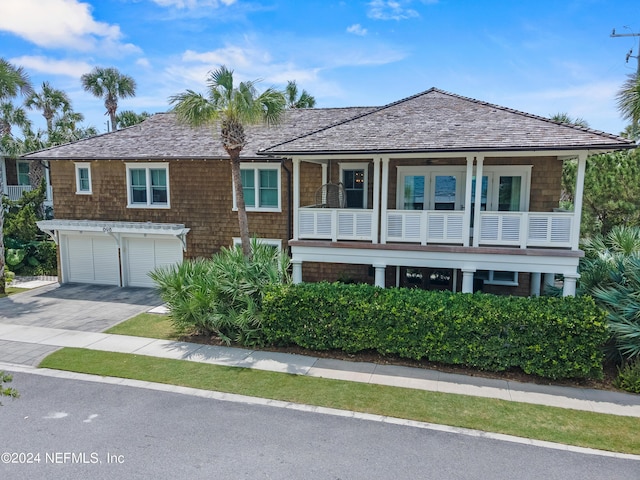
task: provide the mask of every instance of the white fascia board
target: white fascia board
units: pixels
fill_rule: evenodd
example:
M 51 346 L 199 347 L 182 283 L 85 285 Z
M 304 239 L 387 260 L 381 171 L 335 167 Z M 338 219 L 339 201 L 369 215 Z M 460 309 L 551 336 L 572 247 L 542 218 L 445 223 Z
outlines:
M 38 227 L 44 231 L 85 232 L 118 233 L 132 233 L 162 235 L 181 236 L 189 232 L 190 228 L 185 228 L 184 224 L 173 224 L 142 222 L 93 221 L 91 220 L 57 220 L 44 220 L 37 222 Z
M 579 261 L 579 257 L 573 256 L 534 255 L 506 255 L 479 253 L 444 252 L 422 251 L 410 251 L 379 249 L 366 249 L 331 247 L 306 246 L 291 246 L 292 260 L 306 262 L 334 263 L 372 265 L 442 268 L 509 271 L 563 274 L 567 272 L 575 272 Z

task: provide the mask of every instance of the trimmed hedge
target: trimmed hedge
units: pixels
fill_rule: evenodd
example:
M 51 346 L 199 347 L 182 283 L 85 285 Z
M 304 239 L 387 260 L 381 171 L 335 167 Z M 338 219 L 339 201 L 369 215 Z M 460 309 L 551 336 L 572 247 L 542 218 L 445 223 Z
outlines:
M 414 289 L 383 289 L 363 284 L 351 285 L 323 283 L 271 286 L 264 295 L 262 330 L 265 343 L 276 345 L 294 345 L 313 350 L 341 350 L 350 353 L 372 349 L 383 355 L 395 355 L 405 358 L 461 365 L 491 371 L 502 371 L 516 367 L 527 373 L 554 379 L 569 378 L 602 377 L 602 347 L 608 338 L 604 311 L 598 308 L 590 297 L 569 297 L 561 298 L 543 297 L 531 298 L 429 291 Z

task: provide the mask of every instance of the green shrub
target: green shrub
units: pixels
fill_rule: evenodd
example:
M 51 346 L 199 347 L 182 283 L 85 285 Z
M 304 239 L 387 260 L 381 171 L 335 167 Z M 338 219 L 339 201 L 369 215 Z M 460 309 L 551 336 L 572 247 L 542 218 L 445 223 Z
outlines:
M 26 276 L 35 275 L 57 275 L 57 248 L 54 242 L 49 240 L 42 240 L 26 241 L 12 237 L 5 237 L 5 263 L 12 271 L 18 275 Z
M 629 362 L 622 368 L 618 370 L 618 375 L 613 383 L 618 388 L 631 392 L 640 394 L 640 359 L 636 359 L 636 360 Z
M 258 243 L 254 240 L 252 244 L 253 255 L 251 260 L 244 256 L 240 248 L 224 248 L 211 259 L 188 260 L 176 266 L 161 268 L 149 274 L 159 288 L 162 299 L 167 303 L 173 321 L 177 328 L 192 330 L 199 334 L 210 336 L 214 334 L 228 344 L 233 341 L 245 345 L 254 345 L 260 338 L 262 293 L 267 285 L 289 281 L 288 270 L 289 258 L 271 246 Z
M 559 298 L 549 297 L 529 298 L 402 289 L 382 289 L 366 285 L 316 283 L 308 284 L 272 286 L 265 293 L 263 304 L 263 333 L 265 342 L 277 345 L 295 345 L 314 350 L 338 349 L 347 352 L 374 350 L 384 355 L 461 365 L 492 371 L 501 371 L 516 367 L 527 373 L 552 378 L 602 377 L 602 346 L 608 337 L 603 311 L 598 308 L 591 298 Z

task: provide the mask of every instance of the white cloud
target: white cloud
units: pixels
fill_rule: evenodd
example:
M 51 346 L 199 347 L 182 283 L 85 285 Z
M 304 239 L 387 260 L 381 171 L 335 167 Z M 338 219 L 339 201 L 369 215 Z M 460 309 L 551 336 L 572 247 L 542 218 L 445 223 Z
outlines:
M 172 7 L 180 9 L 194 9 L 204 7 L 210 7 L 217 8 L 222 4 L 226 6 L 230 6 L 236 2 L 236 0 L 166 0 L 153 0 L 153 2 L 160 6 L 165 7 Z
M 367 29 L 362 27 L 360 24 L 355 24 L 353 25 L 352 25 L 347 28 L 347 32 L 350 33 L 361 36 L 365 36 L 367 33 Z
M 87 51 L 99 49 L 108 54 L 137 52 L 139 48 L 133 45 L 121 43 L 122 35 L 119 26 L 97 21 L 93 18 L 90 4 L 74 0 L 3 0 L 0 6 L 0 31 L 6 31 L 22 38 L 39 46 L 47 48 L 55 48 L 59 47 L 82 51 Z
M 83 74 L 89 72 L 93 67 L 89 64 L 85 62 L 68 60 L 60 60 L 49 58 L 42 56 L 22 56 L 10 59 L 12 64 L 21 66 L 28 70 L 53 75 L 65 76 L 74 78 L 78 78 Z
M 411 0 L 372 0 L 368 5 L 369 9 L 367 15 L 371 18 L 379 20 L 401 20 L 418 17 L 420 16 L 417 11 L 407 7 L 412 3 Z
M 151 67 L 151 63 L 148 59 L 143 57 L 136 60 L 136 65 L 140 66 L 144 68 L 149 68 Z

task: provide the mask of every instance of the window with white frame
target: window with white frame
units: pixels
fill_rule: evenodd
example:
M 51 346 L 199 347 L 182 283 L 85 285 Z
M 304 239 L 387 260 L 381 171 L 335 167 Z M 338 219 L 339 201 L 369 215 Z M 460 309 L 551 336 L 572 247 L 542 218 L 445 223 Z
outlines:
M 76 194 L 92 194 L 91 168 L 89 163 L 76 163 L 75 166 L 76 188 Z
M 127 179 L 127 191 L 128 207 L 133 208 L 169 208 L 169 173 L 168 164 L 164 163 L 151 163 L 147 164 L 137 163 L 126 163 Z
M 250 163 L 246 164 L 241 164 L 241 179 L 243 190 L 245 204 L 247 211 L 281 211 L 281 176 L 279 164 L 263 163 Z M 237 208 L 234 192 L 233 201 L 233 209 Z
M 30 184 L 29 169 L 29 165 L 28 161 L 17 161 L 16 163 L 17 175 L 17 179 L 18 185 L 25 186 L 31 185 Z
M 282 240 L 278 239 L 260 238 L 256 238 L 257 243 L 266 245 L 271 246 L 277 249 L 278 251 L 282 250 Z M 234 247 L 241 247 L 241 237 L 233 237 L 232 239 Z
M 346 208 L 367 208 L 368 178 L 368 164 L 364 163 L 340 163 L 340 176 L 346 195 Z

